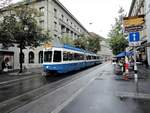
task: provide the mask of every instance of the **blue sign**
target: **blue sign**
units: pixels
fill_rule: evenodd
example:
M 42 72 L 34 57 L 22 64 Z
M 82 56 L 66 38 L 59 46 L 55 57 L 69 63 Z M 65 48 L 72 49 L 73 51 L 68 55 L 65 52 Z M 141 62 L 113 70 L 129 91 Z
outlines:
M 129 35 L 129 42 L 135 42 L 140 41 L 140 33 L 138 32 L 130 32 Z

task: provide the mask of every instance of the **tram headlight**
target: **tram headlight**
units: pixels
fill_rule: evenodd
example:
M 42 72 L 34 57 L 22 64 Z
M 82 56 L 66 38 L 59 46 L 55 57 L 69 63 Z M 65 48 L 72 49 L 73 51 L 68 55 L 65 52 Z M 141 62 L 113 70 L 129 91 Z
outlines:
M 48 69 L 48 66 L 45 67 Z

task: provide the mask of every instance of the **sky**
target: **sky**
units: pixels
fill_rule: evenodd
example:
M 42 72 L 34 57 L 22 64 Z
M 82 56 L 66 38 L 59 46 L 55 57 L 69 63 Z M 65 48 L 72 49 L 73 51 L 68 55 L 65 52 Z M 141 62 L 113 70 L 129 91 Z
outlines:
M 111 24 L 112 26 L 115 22 L 115 17 L 118 17 L 118 11 L 121 6 L 125 11 L 128 14 L 131 3 L 132 0 L 59 0 L 74 16 L 89 32 L 94 32 L 105 38 L 108 38 L 108 36 L 107 36 L 111 28 Z M 21 0 L 12 0 L 15 2 L 19 1 Z

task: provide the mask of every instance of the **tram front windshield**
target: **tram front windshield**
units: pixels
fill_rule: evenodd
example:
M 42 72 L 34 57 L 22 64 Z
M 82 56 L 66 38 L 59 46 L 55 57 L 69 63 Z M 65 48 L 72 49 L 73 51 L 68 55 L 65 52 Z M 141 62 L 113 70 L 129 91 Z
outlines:
M 44 62 L 51 62 L 52 60 L 52 51 L 45 51 L 44 54 Z

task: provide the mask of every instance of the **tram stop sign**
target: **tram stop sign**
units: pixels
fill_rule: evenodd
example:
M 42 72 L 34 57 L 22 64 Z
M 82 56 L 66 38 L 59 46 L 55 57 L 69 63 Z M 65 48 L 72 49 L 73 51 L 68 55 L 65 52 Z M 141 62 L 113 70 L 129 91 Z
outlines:
M 138 32 L 130 32 L 129 35 L 129 45 L 132 46 L 139 46 L 140 45 L 139 41 L 140 43 L 140 33 Z

